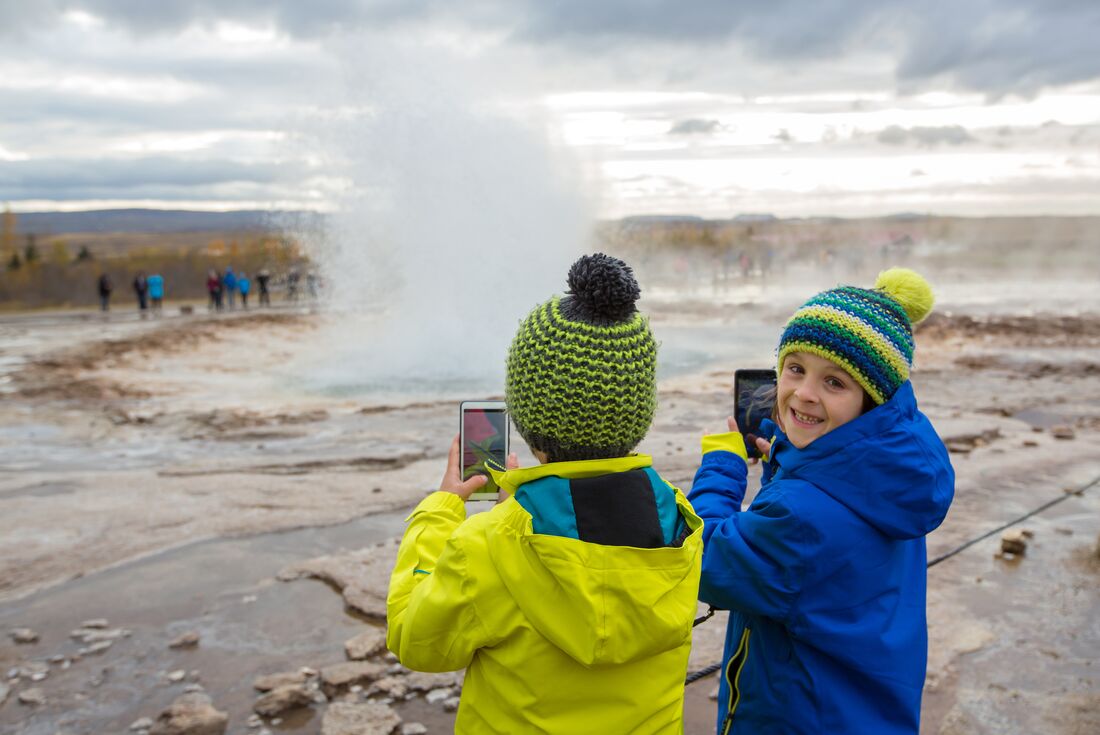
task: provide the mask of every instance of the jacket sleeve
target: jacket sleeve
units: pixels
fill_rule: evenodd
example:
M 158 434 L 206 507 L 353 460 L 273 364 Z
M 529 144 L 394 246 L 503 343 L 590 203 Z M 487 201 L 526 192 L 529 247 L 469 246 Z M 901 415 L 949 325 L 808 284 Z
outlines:
M 746 465 L 737 452 L 740 434 L 704 437 L 704 455 L 690 498 L 694 508 L 704 520 L 704 552 L 699 599 L 718 608 L 741 611 L 782 620 L 788 620 L 801 589 L 807 564 L 821 548 L 822 538 L 792 506 L 780 483 L 771 485 L 766 498 L 758 497 L 749 510 L 740 510 L 746 486 Z
M 420 671 L 449 671 L 461 669 L 468 665 L 477 649 L 491 642 L 486 630 L 475 609 L 478 586 L 476 578 L 467 575 L 467 555 L 460 534 L 454 534 L 466 517 L 463 500 L 452 493 L 436 492 L 424 499 L 412 513 L 399 549 L 387 596 L 387 646 L 407 668 Z

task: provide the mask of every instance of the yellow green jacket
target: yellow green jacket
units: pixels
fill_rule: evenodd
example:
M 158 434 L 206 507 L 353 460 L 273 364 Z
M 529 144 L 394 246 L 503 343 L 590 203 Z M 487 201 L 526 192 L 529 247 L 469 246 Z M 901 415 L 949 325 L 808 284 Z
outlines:
M 467 670 L 455 728 L 458 733 L 601 733 L 682 733 L 683 692 L 700 576 L 702 523 L 682 493 L 656 475 L 647 456 L 635 455 L 625 458 L 549 464 L 498 474 L 498 483 L 513 496 L 489 511 L 467 518 L 461 498 L 441 491 L 430 495 L 411 513 L 388 590 L 388 645 L 406 667 L 421 671 Z

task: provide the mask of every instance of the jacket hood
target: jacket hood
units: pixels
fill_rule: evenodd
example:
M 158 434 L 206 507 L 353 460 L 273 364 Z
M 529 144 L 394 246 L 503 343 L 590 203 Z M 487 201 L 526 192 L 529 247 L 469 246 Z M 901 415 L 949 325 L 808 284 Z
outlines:
M 889 401 L 819 438 L 801 450 L 793 446 L 782 431 L 776 426 L 771 461 L 775 467 L 774 479 L 801 479 L 817 486 L 888 537 L 902 539 L 921 537 L 938 527 L 946 515 L 954 494 L 954 472 L 945 446 L 926 417 L 918 410 L 911 383 L 906 381 Z
M 682 646 L 690 637 L 697 604 L 702 545 L 702 523 L 682 493 L 662 480 L 663 486 L 653 490 L 674 493 L 676 506 L 690 532 L 681 545 L 650 548 L 603 545 L 561 536 L 533 533 L 531 514 L 513 497 L 496 508 L 502 515 L 497 533 L 489 537 L 490 553 L 509 594 L 538 633 L 576 661 L 586 666 L 621 664 L 649 657 Z M 554 463 L 498 475 L 502 487 L 513 492 L 518 485 L 542 477 L 575 478 L 648 467 L 649 457 L 636 455 L 620 459 Z

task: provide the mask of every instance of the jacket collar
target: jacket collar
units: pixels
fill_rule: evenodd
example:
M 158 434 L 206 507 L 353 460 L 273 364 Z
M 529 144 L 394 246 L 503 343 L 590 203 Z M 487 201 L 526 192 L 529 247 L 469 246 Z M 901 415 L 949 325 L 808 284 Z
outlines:
M 547 463 L 503 472 L 490 467 L 488 469 L 498 486 L 510 494 L 514 494 L 519 486 L 548 476 L 555 476 L 569 479 L 593 477 L 608 474 L 625 472 L 652 466 L 652 459 L 649 455 L 633 454 L 625 457 L 605 459 Z

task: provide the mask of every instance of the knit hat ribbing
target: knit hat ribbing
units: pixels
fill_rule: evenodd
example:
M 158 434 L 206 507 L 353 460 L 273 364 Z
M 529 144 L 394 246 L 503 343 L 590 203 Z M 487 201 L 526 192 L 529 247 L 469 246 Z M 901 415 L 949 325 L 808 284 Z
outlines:
M 629 266 L 615 258 L 599 253 L 578 259 L 570 269 L 568 296 L 553 298 L 534 309 L 522 323 L 512 343 L 507 360 L 506 401 L 511 420 L 530 447 L 546 453 L 552 461 L 611 458 L 627 455 L 647 434 L 656 410 L 656 346 L 646 318 L 636 310 L 635 303 L 641 292 Z
M 877 405 L 886 402 L 909 377 L 914 349 L 912 326 L 921 321 L 930 313 L 934 300 L 930 285 L 922 276 L 908 269 L 894 268 L 880 274 L 873 289 L 842 286 L 818 294 L 805 303 L 789 320 L 781 337 L 778 354 L 778 367 L 781 374 L 786 356 L 794 352 L 806 352 L 826 358 L 844 368 L 864 389 Z

